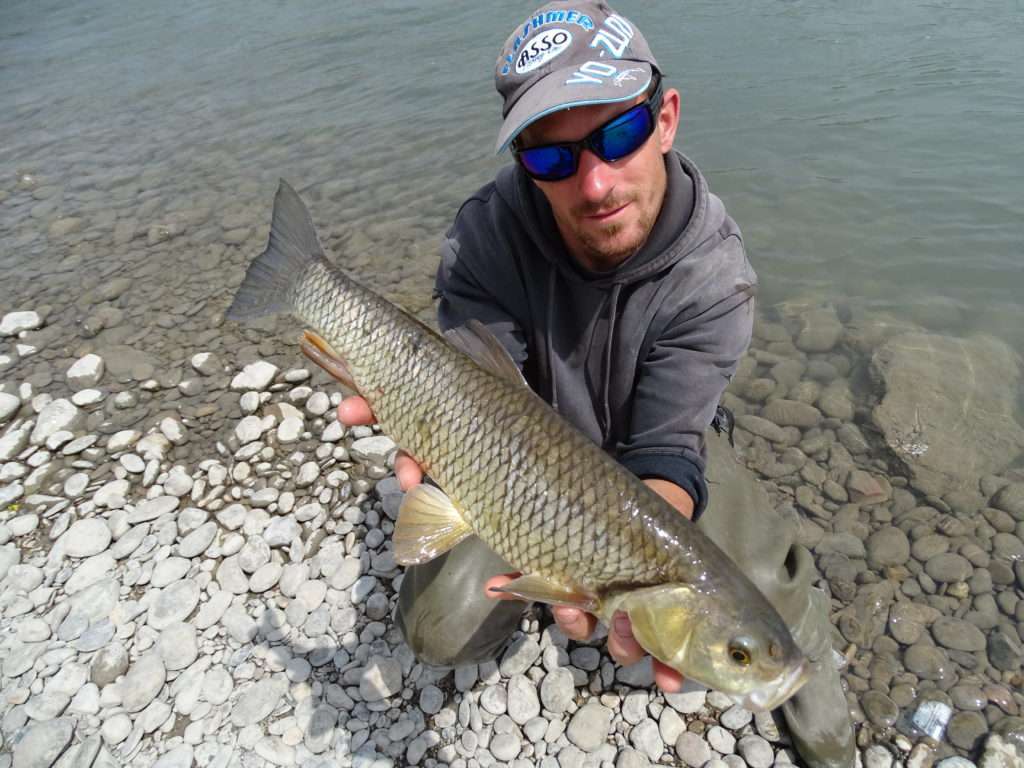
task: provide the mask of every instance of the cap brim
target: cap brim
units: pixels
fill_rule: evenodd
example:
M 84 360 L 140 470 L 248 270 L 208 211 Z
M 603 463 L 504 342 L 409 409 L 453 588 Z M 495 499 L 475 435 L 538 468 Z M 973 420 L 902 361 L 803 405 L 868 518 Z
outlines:
M 575 107 L 619 102 L 633 99 L 645 92 L 649 86 L 653 75 L 651 65 L 647 63 L 618 60 L 617 63 L 630 65 L 620 69 L 617 76 L 603 79 L 592 78 L 598 82 L 578 82 L 567 84 L 568 80 L 573 79 L 578 68 L 574 66 L 552 72 L 533 84 L 508 113 L 500 128 L 496 145 L 496 153 L 502 153 L 522 130 L 534 122 L 558 110 Z

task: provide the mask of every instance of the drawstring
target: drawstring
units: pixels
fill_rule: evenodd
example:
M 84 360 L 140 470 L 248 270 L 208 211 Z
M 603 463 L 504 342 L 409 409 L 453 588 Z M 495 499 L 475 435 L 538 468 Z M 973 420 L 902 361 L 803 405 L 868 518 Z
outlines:
M 558 398 L 556 382 L 556 367 L 554 363 L 552 333 L 552 326 L 554 310 L 554 294 L 556 271 L 554 265 L 549 263 L 545 331 L 548 368 L 551 376 L 551 405 L 554 410 L 558 412 Z
M 617 317 L 617 308 L 619 295 L 621 288 L 621 283 L 614 283 L 610 299 L 611 304 L 604 359 L 604 368 L 602 380 L 602 401 L 603 413 L 602 436 L 602 446 L 606 443 L 611 430 L 610 398 L 609 394 L 612 362 L 613 341 Z

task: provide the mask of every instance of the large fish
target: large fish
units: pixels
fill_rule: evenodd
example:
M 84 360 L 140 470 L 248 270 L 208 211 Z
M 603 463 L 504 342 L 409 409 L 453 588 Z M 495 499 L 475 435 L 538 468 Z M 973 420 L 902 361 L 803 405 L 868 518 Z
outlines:
M 317 331 L 306 333 L 302 349 L 366 399 L 381 425 L 441 488 L 424 483 L 411 491 L 403 502 L 394 534 L 395 559 L 404 565 L 427 562 L 474 533 L 523 574 L 504 589 L 524 599 L 580 607 L 609 622 L 616 611 L 628 613 L 636 639 L 648 653 L 692 680 L 728 694 L 749 709 L 776 708 L 805 682 L 809 666 L 777 612 L 731 560 L 687 519 L 562 418 L 528 388 L 513 360 L 485 327 L 476 322 L 443 337 L 391 303 L 344 275 L 327 261 L 304 203 L 283 180 L 276 195 L 268 247 L 251 265 L 226 317 L 236 320 L 289 312 Z

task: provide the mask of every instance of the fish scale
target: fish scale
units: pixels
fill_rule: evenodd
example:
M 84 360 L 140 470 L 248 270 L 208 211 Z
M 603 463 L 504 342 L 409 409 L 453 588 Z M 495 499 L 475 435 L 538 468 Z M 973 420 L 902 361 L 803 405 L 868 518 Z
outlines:
M 679 567 L 700 557 L 679 557 L 681 515 L 642 485 L 622 482 L 622 470 L 584 436 L 562 420 L 551 418 L 547 405 L 527 389 L 490 373 L 417 320 L 320 259 L 312 264 L 297 283 L 294 299 L 297 316 L 319 331 L 345 361 L 379 421 L 396 442 L 425 465 L 433 479 L 462 510 L 468 523 L 499 555 L 529 572 L 552 576 L 562 582 L 595 588 L 614 583 L 651 584 L 673 579 L 692 579 L 696 574 Z M 645 504 L 659 508 L 660 517 L 640 511 Z M 451 381 L 459 381 L 458 398 L 452 398 Z M 589 460 L 599 456 L 599 469 Z
M 620 610 L 628 615 L 635 638 L 648 652 L 689 678 L 728 693 L 749 709 L 776 707 L 805 682 L 809 666 L 775 609 L 718 547 L 678 511 L 556 413 L 527 387 L 498 342 L 478 323 L 454 334 L 458 343 L 486 361 L 481 364 L 416 319 L 350 278 L 327 262 L 304 203 L 283 181 L 277 192 L 268 248 L 251 264 L 226 317 L 241 320 L 289 311 L 318 331 L 324 341 L 307 339 L 306 353 L 344 380 L 352 379 L 386 432 L 418 461 L 445 494 L 420 488 L 407 495 L 394 532 L 405 563 L 423 562 L 446 551 L 471 529 L 504 559 L 527 575 L 503 588 L 515 596 L 580 606 L 608 621 Z

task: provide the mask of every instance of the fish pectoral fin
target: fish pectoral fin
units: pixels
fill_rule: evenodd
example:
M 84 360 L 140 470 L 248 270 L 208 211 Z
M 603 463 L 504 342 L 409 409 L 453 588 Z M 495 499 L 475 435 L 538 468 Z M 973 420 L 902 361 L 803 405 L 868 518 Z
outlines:
M 517 578 L 501 587 L 492 588 L 493 591 L 514 595 L 528 601 L 533 601 L 562 606 L 573 607 L 589 612 L 596 612 L 599 602 L 595 595 L 556 583 L 537 575 L 524 575 Z
M 401 565 L 413 565 L 425 563 L 448 551 L 474 532 L 445 493 L 434 486 L 424 483 L 407 492 L 400 506 L 398 519 L 393 536 L 395 562 Z
M 521 371 L 504 346 L 482 322 L 471 318 L 465 325 L 450 329 L 444 333 L 445 338 L 455 347 L 469 356 L 486 370 L 517 385 L 529 387 Z
M 304 330 L 300 343 L 300 348 L 304 355 L 355 393 L 359 391 L 351 374 L 343 360 L 323 337 L 311 330 Z

